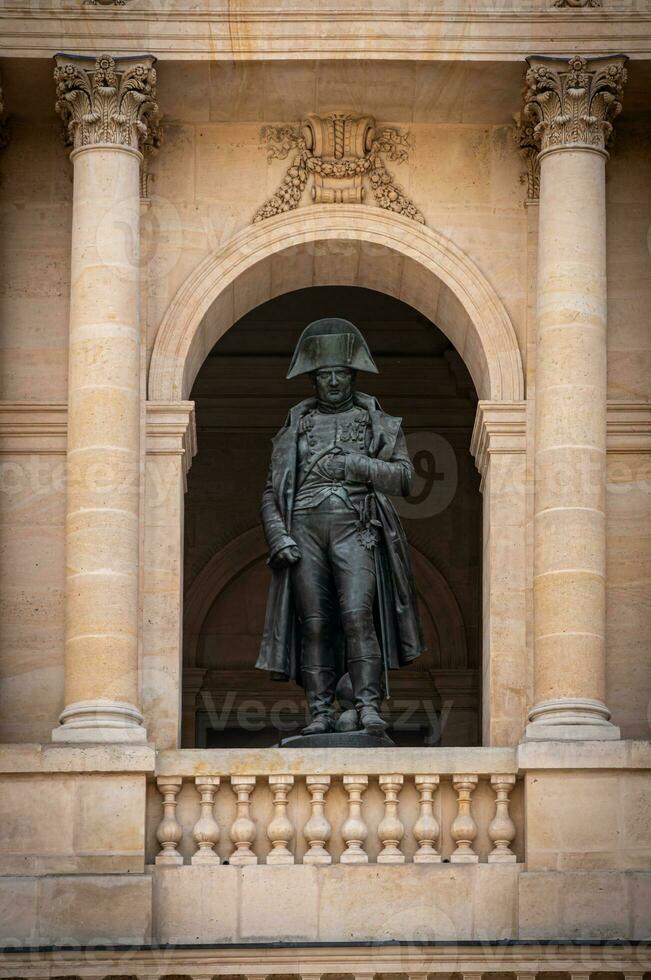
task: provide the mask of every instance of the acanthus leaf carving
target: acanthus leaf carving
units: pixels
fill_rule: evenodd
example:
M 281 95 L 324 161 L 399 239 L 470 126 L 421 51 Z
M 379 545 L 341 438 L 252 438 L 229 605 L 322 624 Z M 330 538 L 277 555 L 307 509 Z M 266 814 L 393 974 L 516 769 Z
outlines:
M 614 119 L 622 110 L 621 100 L 627 77 L 625 65 L 628 58 L 618 55 L 589 59 L 576 55 L 569 59 L 531 57 L 527 59 L 529 65 L 524 96 L 523 122 L 533 126 L 533 139 L 541 151 L 566 146 L 579 145 L 604 150 L 612 136 Z
M 114 58 L 106 53 L 94 59 L 57 55 L 54 75 L 56 86 L 56 110 L 64 122 L 68 142 L 76 148 L 97 144 L 108 143 L 140 149 L 148 136 L 150 125 L 157 123 L 159 114 L 156 99 L 156 73 L 154 56 Z
M 560 8 L 598 8 L 602 7 L 602 0 L 554 0 L 553 6 Z
M 359 117 L 344 113 L 334 113 L 323 118 L 311 113 L 300 125 L 264 126 L 260 137 L 268 145 L 267 159 L 285 159 L 292 155 L 291 163 L 275 193 L 258 209 L 253 218 L 254 223 L 284 212 L 296 209 L 300 205 L 308 180 L 312 178 L 312 200 L 316 203 L 362 203 L 365 195 L 364 180 L 368 178 L 373 195 L 378 206 L 404 215 L 420 223 L 424 223 L 423 215 L 405 194 L 386 168 L 385 159 L 399 163 L 407 160 L 409 145 L 408 136 L 393 127 L 376 131 L 374 118 L 370 116 Z
M 151 158 L 155 156 L 162 143 L 164 132 L 163 126 L 157 114 L 151 118 L 147 130 L 147 134 L 141 145 L 141 149 L 143 156 L 140 172 L 140 197 L 144 200 L 148 200 L 150 195 L 150 184 L 153 177 L 150 171 L 150 164 Z
M 527 201 L 538 201 L 540 192 L 540 175 L 539 148 L 537 140 L 534 134 L 534 124 L 519 119 L 516 125 L 515 138 L 526 167 L 525 171 L 521 176 L 521 182 L 527 184 Z

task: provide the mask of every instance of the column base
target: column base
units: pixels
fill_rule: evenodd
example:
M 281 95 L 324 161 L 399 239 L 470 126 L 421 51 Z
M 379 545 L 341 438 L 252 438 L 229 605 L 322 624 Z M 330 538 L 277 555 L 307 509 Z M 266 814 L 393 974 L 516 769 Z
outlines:
M 67 706 L 60 716 L 60 725 L 52 731 L 52 742 L 83 743 L 112 742 L 144 743 L 147 741 L 147 733 L 142 723 L 143 717 L 136 707 L 128 703 L 97 699 L 77 702 Z
M 540 702 L 530 711 L 528 724 L 525 731 L 524 740 L 617 740 L 621 737 L 619 728 L 610 722 L 610 712 L 604 703 L 598 700 L 579 698 L 559 698 Z

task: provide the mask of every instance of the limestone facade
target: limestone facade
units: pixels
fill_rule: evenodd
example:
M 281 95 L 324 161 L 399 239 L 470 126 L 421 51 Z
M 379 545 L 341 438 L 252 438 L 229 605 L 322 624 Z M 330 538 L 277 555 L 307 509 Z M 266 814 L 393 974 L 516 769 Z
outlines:
M 330 0 L 312 10 L 290 0 L 278 4 L 129 0 L 16 3 L 0 9 L 0 188 L 3 258 L 0 268 L 0 930 L 0 976 L 297 976 L 617 974 L 642 978 L 651 968 L 650 581 L 651 575 L 651 258 L 651 36 L 645 4 L 543 0 L 421 5 L 385 0 L 366 10 Z M 246 695 L 271 713 L 283 697 L 251 677 L 266 570 L 256 511 L 269 440 L 297 392 L 282 380 L 288 350 L 307 310 L 336 301 L 367 320 L 383 368 L 377 393 L 403 421 L 422 464 L 423 501 L 453 488 L 438 508 L 405 515 L 433 654 L 395 695 L 432 697 L 437 725 L 423 717 L 395 749 L 330 751 L 277 749 L 240 721 L 225 736 L 215 720 L 234 691 L 237 718 Z

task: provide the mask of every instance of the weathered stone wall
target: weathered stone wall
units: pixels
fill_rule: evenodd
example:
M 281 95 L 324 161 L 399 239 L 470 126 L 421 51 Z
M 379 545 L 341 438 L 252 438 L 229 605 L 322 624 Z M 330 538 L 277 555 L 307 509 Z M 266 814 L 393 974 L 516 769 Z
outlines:
M 526 310 L 527 284 L 536 256 L 527 255 L 526 187 L 520 180 L 522 165 L 513 136 L 512 113 L 520 109 L 521 64 L 281 63 L 169 63 L 159 65 L 159 102 L 166 118 L 164 144 L 151 162 L 150 203 L 143 205 L 143 320 L 149 354 L 162 317 L 175 291 L 195 266 L 248 224 L 257 207 L 277 188 L 288 162 L 268 159 L 259 139 L 262 124 L 294 122 L 310 111 L 353 110 L 410 130 L 411 149 L 408 163 L 387 165 L 424 216 L 428 226 L 445 234 L 475 261 L 500 296 L 512 320 L 524 361 L 531 362 L 532 322 Z M 4 101 L 11 114 L 11 142 L 2 155 L 3 260 L 1 264 L 0 397 L 6 402 L 64 403 L 67 395 L 67 343 L 72 173 L 54 113 L 50 62 L 44 59 L 3 63 Z M 3 438 L 5 473 L 2 507 L 3 550 L 0 565 L 3 627 L 0 652 L 0 738 L 11 741 L 47 739 L 63 705 L 63 439 L 60 413 L 31 423 L 28 454 L 16 434 Z M 651 290 L 647 233 L 650 222 L 648 123 L 639 91 L 619 121 L 607 171 L 609 294 L 609 397 L 622 401 L 649 400 L 651 345 L 647 324 Z M 648 606 L 643 597 L 651 556 L 648 455 L 629 453 L 611 460 L 608 505 L 608 640 L 607 699 L 625 736 L 648 732 Z M 24 432 L 4 407 L 5 430 Z M 59 429 L 57 446 L 49 444 L 53 424 Z M 530 384 L 535 380 L 533 363 L 526 364 Z

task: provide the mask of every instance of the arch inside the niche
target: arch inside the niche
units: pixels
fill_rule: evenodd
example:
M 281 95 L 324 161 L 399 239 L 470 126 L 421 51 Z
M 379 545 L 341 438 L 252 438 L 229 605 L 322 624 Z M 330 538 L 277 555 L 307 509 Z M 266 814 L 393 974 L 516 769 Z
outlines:
M 218 596 L 240 575 L 267 555 L 268 547 L 261 527 L 255 527 L 241 534 L 215 553 L 193 580 L 185 596 L 184 615 L 184 667 L 197 667 L 199 642 L 204 624 Z M 465 669 L 469 666 L 465 626 L 458 602 L 446 578 L 422 552 L 410 546 L 412 565 L 417 585 L 440 636 L 446 638 L 441 650 L 444 658 L 439 666 L 443 669 Z
M 205 259 L 180 287 L 167 310 L 157 334 L 150 365 L 148 393 L 151 401 L 174 402 L 188 398 L 196 375 L 213 346 L 234 323 L 257 306 L 284 293 L 316 285 L 352 285 L 378 290 L 406 302 L 438 326 L 453 344 L 467 365 L 481 400 L 516 402 L 524 398 L 524 375 L 516 335 L 501 299 L 478 267 L 450 240 L 433 230 L 395 214 L 367 206 L 314 205 L 246 228 L 215 254 Z

